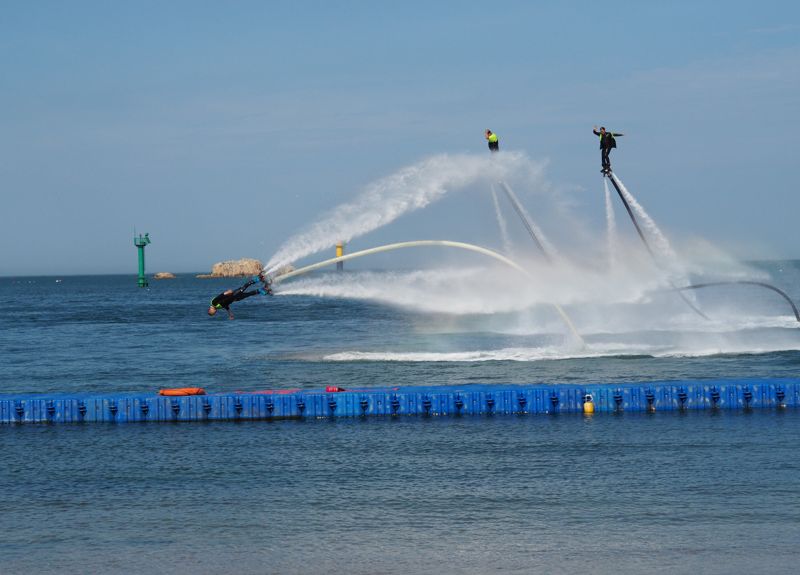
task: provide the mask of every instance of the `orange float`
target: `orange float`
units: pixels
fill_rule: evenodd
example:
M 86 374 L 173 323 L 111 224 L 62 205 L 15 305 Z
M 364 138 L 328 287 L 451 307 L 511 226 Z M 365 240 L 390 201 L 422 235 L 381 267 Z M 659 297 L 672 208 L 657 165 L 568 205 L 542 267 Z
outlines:
M 205 395 L 206 393 L 204 389 L 199 387 L 184 387 L 186 388 L 181 388 L 163 389 L 159 390 L 159 395 L 164 396 L 184 396 L 201 395 Z

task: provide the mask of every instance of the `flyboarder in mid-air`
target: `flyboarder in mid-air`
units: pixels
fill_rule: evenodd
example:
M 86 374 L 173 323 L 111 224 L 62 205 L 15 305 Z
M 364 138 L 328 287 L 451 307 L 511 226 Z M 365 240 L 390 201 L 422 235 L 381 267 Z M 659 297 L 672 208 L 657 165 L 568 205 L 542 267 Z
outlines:
M 235 290 L 227 290 L 214 297 L 211 301 L 208 311 L 208 316 L 214 316 L 218 309 L 225 309 L 228 313 L 229 319 L 233 320 L 234 316 L 230 309 L 231 304 L 255 295 L 272 295 L 272 291 L 270 285 L 271 282 L 262 273 L 247 281 L 245 284 Z M 258 282 L 262 282 L 263 287 L 257 290 L 249 291 L 244 291 L 249 287 Z
M 485 137 L 488 142 L 488 146 L 489 150 L 493 153 L 499 151 L 499 141 L 498 136 L 491 131 L 488 128 L 485 132 Z
M 614 133 L 606 131 L 606 127 L 601 127 L 598 133 L 596 125 L 595 125 L 592 132 L 600 138 L 600 143 L 602 167 L 601 172 L 605 175 L 610 175 L 611 169 L 609 154 L 612 148 L 616 148 L 616 144 L 615 137 L 622 136 L 624 135 L 621 133 Z

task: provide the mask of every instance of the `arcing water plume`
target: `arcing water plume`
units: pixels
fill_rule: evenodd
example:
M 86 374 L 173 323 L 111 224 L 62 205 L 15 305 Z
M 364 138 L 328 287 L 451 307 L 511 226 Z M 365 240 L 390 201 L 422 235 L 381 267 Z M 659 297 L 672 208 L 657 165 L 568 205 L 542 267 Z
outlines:
M 611 195 L 608 185 L 608 180 L 604 178 L 605 205 L 607 228 L 607 244 L 609 269 L 613 269 L 616 265 L 616 226 L 615 217 Z
M 493 203 L 495 209 L 495 213 L 498 224 L 500 230 L 504 253 L 508 254 L 512 254 L 512 243 L 508 231 L 506 221 L 499 204 L 495 187 L 493 183 L 491 187 Z
M 506 152 L 502 154 L 486 155 L 437 155 L 402 169 L 392 175 L 369 184 L 355 200 L 338 206 L 304 231 L 288 239 L 270 259 L 265 267 L 270 274 L 282 266 L 330 247 L 337 241 L 345 242 L 381 227 L 408 213 L 423 208 L 450 193 L 482 180 L 491 182 L 524 172 L 537 173 L 538 169 L 523 153 Z
M 287 273 L 274 275 L 278 294 L 300 294 L 342 298 L 369 299 L 423 313 L 436 325 L 478 325 L 486 331 L 543 334 L 548 338 L 563 331 L 554 310 L 574 335 L 573 341 L 584 342 L 579 333 L 604 338 L 618 334 L 639 338 L 644 328 L 658 338 L 663 333 L 684 334 L 693 330 L 729 330 L 732 312 L 741 317 L 742 307 L 727 296 L 723 302 L 705 297 L 704 306 L 712 305 L 719 320 L 699 324 L 684 312 L 680 299 L 708 321 L 708 317 L 686 298 L 701 286 L 688 286 L 687 276 L 665 236 L 629 191 L 612 174 L 613 182 L 647 248 L 646 254 L 636 242 L 623 243 L 613 241 L 616 226 L 609 188 L 605 186 L 609 258 L 617 265 L 605 266 L 604 242 L 597 242 L 597 234 L 581 236 L 579 222 L 556 210 L 553 218 L 540 216 L 559 240 L 582 240 L 556 262 L 546 262 L 532 246 L 516 245 L 515 264 L 499 253 L 471 244 L 447 240 L 426 240 L 386 245 L 319 262 Z M 504 244 L 509 249 L 506 223 L 498 206 L 497 192 L 505 193 L 533 238 L 543 237 L 503 177 L 540 184 L 541 168 L 521 154 L 505 153 L 491 156 L 435 156 L 369 185 L 359 197 L 339 208 L 287 242 L 268 263 L 268 270 L 331 246 L 336 240 L 347 240 L 380 227 L 409 212 L 420 209 L 450 193 L 472 185 L 490 187 Z M 458 247 L 504 261 L 505 267 L 492 266 L 465 276 L 459 268 L 381 276 L 349 272 L 283 284 L 286 279 L 353 258 L 394 249 L 431 246 Z M 706 293 L 718 286 L 720 278 L 708 278 Z M 654 260 L 665 274 L 653 274 Z M 744 274 L 740 283 L 752 284 Z M 583 343 L 570 349 L 585 349 Z
M 677 256 L 660 230 L 652 219 L 627 190 L 615 174 L 609 173 L 609 177 L 617 190 L 629 214 L 630 218 L 646 248 L 657 264 L 664 268 L 668 276 L 668 282 L 682 300 L 698 315 L 707 320 L 711 319 L 704 312 L 697 307 L 696 302 L 689 298 L 683 291 L 677 290 L 678 286 L 675 280 L 681 284 L 688 283 L 686 273 L 682 265 L 678 261 Z M 645 226 L 656 243 L 656 252 L 651 246 L 639 225 L 638 220 L 634 212 L 645 222 Z
M 634 197 L 627 189 L 618 177 L 612 175 L 617 185 L 620 192 L 628 203 L 651 238 L 654 249 L 654 255 L 660 259 L 660 263 L 664 264 L 670 269 L 674 271 L 681 269 L 679 264 L 677 255 L 672 248 L 668 240 L 654 221 Z
M 708 316 L 696 306 L 696 302 L 687 298 L 685 292 L 706 288 L 729 286 L 753 286 L 769 290 L 777 294 L 789 305 L 797 321 L 800 322 L 800 312 L 791 298 L 783 290 L 765 282 L 750 280 L 720 280 L 690 285 L 686 285 L 686 275 L 683 269 L 678 264 L 677 257 L 665 237 L 658 228 L 655 223 L 627 190 L 617 176 L 613 174 L 609 175 L 623 202 L 628 211 L 632 221 L 643 242 L 653 258 L 657 260 L 657 254 L 652 249 L 640 227 L 634 212 L 645 222 L 645 227 L 656 241 L 656 248 L 660 252 L 662 265 L 666 263 L 671 269 L 673 277 L 668 280 L 672 288 L 690 308 L 706 320 L 711 320 Z M 672 280 L 676 275 L 682 280 L 682 285 L 678 285 Z M 606 191 L 608 199 L 608 188 L 606 182 Z

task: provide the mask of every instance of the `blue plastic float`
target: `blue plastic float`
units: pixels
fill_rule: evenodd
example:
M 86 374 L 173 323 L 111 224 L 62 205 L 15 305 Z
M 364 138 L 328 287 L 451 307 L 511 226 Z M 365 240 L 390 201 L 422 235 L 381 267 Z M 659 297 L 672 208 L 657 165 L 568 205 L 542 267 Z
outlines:
M 92 394 L 0 396 L 0 424 L 104 422 L 108 423 L 268 420 L 311 418 L 419 416 L 477 416 L 493 414 L 527 414 L 645 412 L 724 409 L 729 410 L 794 408 L 800 405 L 800 379 L 729 379 L 725 380 L 690 380 L 612 384 L 564 385 L 488 385 L 426 386 L 350 389 L 342 391 L 310 390 L 301 389 L 224 393 L 172 397 L 143 393 L 96 395 Z

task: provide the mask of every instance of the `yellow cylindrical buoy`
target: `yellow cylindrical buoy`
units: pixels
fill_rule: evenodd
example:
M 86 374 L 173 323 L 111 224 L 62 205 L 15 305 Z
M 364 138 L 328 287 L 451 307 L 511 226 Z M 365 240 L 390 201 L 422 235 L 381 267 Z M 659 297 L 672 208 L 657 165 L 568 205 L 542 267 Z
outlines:
M 340 241 L 336 245 L 336 258 L 344 256 L 344 242 Z M 338 261 L 337 264 L 337 271 L 343 271 L 343 261 Z
M 586 394 L 584 398 L 583 409 L 583 414 L 593 414 L 595 407 L 593 402 L 593 398 L 591 394 Z

